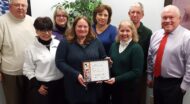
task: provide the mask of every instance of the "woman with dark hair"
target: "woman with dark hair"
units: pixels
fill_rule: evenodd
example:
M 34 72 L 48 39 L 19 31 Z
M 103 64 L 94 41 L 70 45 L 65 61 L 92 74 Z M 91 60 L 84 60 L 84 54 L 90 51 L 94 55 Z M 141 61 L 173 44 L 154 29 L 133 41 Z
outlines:
M 23 68 L 23 74 L 27 76 L 30 81 L 31 86 L 31 92 L 33 97 L 34 98 L 30 100 L 33 102 L 34 100 L 34 104 L 62 104 L 63 94 L 62 89 L 62 82 L 63 74 L 56 68 L 55 61 L 55 55 L 57 47 L 59 43 L 59 41 L 53 38 L 52 39 L 52 34 L 53 24 L 50 18 L 48 17 L 38 17 L 34 22 L 34 26 L 36 30 L 37 36 L 35 42 L 31 45 L 25 50 L 25 60 Z
M 93 29 L 97 35 L 98 39 L 102 42 L 105 49 L 107 55 L 109 55 L 109 51 L 112 43 L 115 41 L 115 37 L 117 33 L 117 29 L 116 26 L 111 25 L 110 22 L 111 22 L 112 10 L 110 6 L 108 5 L 102 4 L 98 6 L 97 6 L 94 11 L 93 14 L 93 20 L 94 24 L 92 25 Z M 110 104 L 110 90 L 109 85 L 108 85 L 104 83 L 103 84 L 103 90 L 104 88 L 103 97 L 103 101 L 104 103 L 102 104 Z
M 112 43 L 114 42 L 116 34 L 117 34 L 117 28 L 109 23 L 111 22 L 112 11 L 111 7 L 107 5 L 102 4 L 97 7 L 96 8 L 93 13 L 93 21 L 94 23 L 92 27 L 93 27 L 93 29 L 97 35 L 98 39 L 100 39 L 100 40 L 103 44 L 107 54 L 108 55 L 109 50 Z
M 56 65 L 59 69 L 65 75 L 64 78 L 65 78 L 64 82 L 66 94 L 66 97 L 68 101 L 68 104 L 101 104 L 102 92 L 102 85 L 103 84 L 94 82 L 86 84 L 82 74 L 82 63 L 85 61 L 90 61 L 103 59 L 107 56 L 106 55 L 104 48 L 102 44 L 96 37 L 96 36 L 92 30 L 90 22 L 88 21 L 86 17 L 77 17 L 74 21 L 73 25 L 71 29 L 66 36 L 66 40 L 62 40 L 59 45 L 57 50 L 56 57 Z

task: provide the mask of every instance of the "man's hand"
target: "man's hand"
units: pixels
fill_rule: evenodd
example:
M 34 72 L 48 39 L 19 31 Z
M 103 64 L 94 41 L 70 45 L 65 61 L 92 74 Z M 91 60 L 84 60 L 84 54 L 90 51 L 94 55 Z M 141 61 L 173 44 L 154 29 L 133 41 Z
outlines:
M 185 95 L 186 92 L 187 91 L 181 88 L 182 93 Z
M 1 83 L 3 78 L 2 77 L 2 73 L 0 71 L 0 81 Z
M 149 88 L 153 88 L 153 80 L 147 80 L 147 85 Z

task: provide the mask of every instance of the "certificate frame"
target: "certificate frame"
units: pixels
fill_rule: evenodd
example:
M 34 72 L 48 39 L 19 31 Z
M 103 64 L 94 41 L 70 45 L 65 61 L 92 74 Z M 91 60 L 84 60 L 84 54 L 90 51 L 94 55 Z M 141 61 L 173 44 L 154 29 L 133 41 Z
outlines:
M 95 61 L 86 61 L 82 63 L 83 69 L 83 75 L 85 82 L 91 82 L 102 81 L 110 79 L 110 74 L 109 65 L 109 61 L 107 60 L 97 60 Z

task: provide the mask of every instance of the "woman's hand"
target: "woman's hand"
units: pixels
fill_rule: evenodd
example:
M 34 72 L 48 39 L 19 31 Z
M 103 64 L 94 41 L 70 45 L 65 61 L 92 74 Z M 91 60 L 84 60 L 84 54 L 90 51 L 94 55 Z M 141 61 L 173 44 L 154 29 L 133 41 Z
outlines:
M 106 83 L 112 85 L 115 83 L 115 78 L 111 78 L 111 79 L 104 81 Z
M 41 85 L 39 89 L 38 90 L 38 91 L 41 95 L 45 95 L 44 96 L 48 94 L 48 89 L 47 91 L 48 87 L 44 85 Z
M 110 57 L 107 57 L 104 59 L 108 60 L 109 64 L 109 67 L 111 67 L 113 63 L 113 62 Z
M 82 75 L 80 73 L 78 76 L 78 80 L 81 85 L 85 87 L 86 87 L 86 85 Z

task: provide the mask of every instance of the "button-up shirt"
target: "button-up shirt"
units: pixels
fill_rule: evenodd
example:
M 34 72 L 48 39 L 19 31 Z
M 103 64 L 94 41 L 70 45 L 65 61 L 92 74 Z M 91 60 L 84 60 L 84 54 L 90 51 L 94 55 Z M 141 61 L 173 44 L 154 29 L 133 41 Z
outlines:
M 124 41 L 120 41 L 119 49 L 119 53 L 122 53 L 127 47 L 132 40 L 133 39 L 129 39 L 129 41 L 125 42 Z
M 167 42 L 164 51 L 161 66 L 161 76 L 165 78 L 183 78 L 183 80 L 181 84 L 181 88 L 185 90 L 187 90 L 190 86 L 190 56 L 190 31 L 186 29 L 181 26 L 178 26 L 174 31 L 169 34 Z M 151 80 L 153 79 L 153 71 L 156 57 L 157 51 L 159 47 L 161 40 L 164 35 L 164 30 L 162 29 L 158 31 L 157 31 L 153 34 L 151 38 L 150 43 L 147 60 L 148 60 L 148 66 L 147 71 L 148 75 L 148 79 Z

